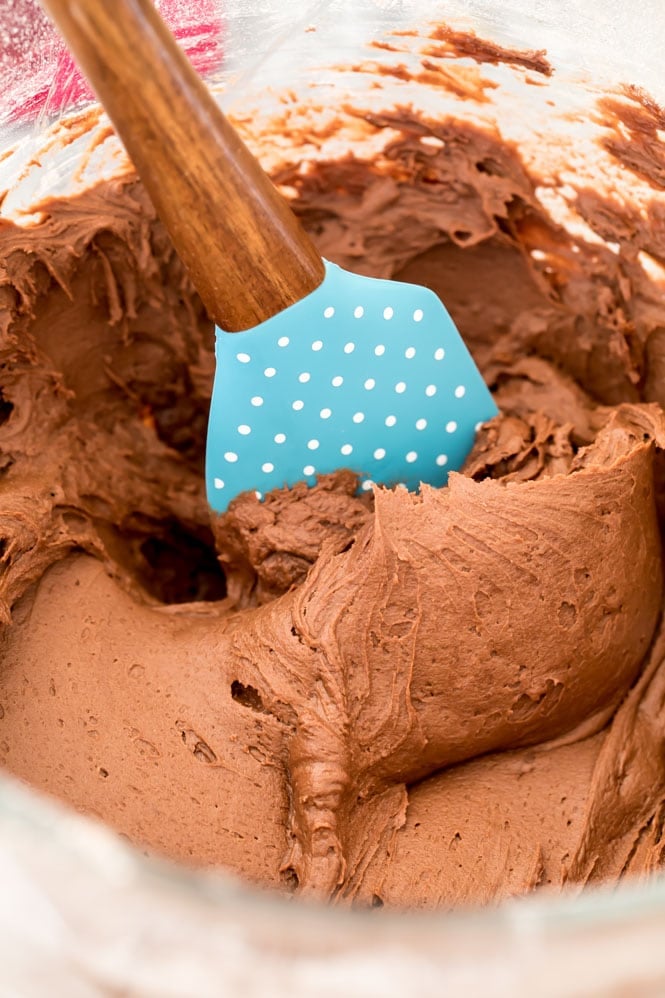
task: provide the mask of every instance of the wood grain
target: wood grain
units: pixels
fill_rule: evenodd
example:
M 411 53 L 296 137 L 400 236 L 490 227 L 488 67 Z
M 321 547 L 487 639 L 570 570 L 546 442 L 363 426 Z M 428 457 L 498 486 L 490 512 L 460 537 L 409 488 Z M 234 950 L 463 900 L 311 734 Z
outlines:
M 313 291 L 323 280 L 324 266 L 320 256 L 288 206 L 217 105 L 149 0 L 43 0 L 43 5 L 55 21 L 114 124 L 211 317 L 220 327 L 233 332 L 248 328 L 266 320 Z

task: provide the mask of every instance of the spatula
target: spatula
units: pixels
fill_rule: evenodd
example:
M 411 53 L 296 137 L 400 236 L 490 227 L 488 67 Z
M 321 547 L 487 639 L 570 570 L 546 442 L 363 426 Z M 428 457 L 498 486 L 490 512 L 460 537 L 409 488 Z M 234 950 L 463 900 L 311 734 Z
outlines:
M 363 489 L 379 483 L 417 489 L 421 481 L 443 486 L 450 470 L 459 468 L 470 450 L 479 424 L 498 413 L 490 394 L 443 304 L 430 290 L 414 285 L 360 277 L 323 260 L 283 199 L 234 130 L 178 46 L 150 0 L 43 0 L 112 120 L 217 329 L 216 370 L 208 430 L 206 476 L 210 506 L 221 513 L 239 493 L 254 489 L 260 499 L 267 490 L 304 480 L 313 485 L 317 475 L 345 467 L 357 472 Z

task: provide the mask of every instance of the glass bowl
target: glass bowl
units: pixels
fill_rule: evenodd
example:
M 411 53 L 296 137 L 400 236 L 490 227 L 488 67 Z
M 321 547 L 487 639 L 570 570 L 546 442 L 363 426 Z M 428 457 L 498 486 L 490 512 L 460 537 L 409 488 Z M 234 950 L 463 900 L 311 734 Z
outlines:
M 439 913 L 349 910 L 289 899 L 246 885 L 225 872 L 193 871 L 143 854 L 105 827 L 55 803 L 6 776 L 0 780 L 0 846 L 3 977 L 5 993 L 80 996 L 121 993 L 142 996 L 282 995 L 286 996 L 444 994 L 498 996 L 656 994 L 665 993 L 665 879 L 660 875 L 607 887 L 513 899 L 485 909 Z M 233 119 L 245 124 L 272 115 L 282 92 L 310 87 L 325 108 L 360 87 L 367 106 L 401 101 L 404 92 L 397 78 L 373 97 L 371 85 L 348 68 L 359 60 L 371 60 L 376 76 L 394 60 L 389 48 L 368 47 L 421 24 L 442 22 L 511 49 L 545 51 L 555 71 L 546 91 L 498 65 L 482 67 L 496 86 L 484 114 L 489 125 L 498 107 L 505 133 L 536 163 L 544 142 L 568 142 L 572 150 L 568 168 L 578 174 L 598 152 L 589 129 L 576 133 L 571 115 L 584 115 L 599 94 L 625 83 L 645 88 L 656 100 L 665 100 L 662 54 L 665 43 L 665 18 L 657 0 L 646 0 L 636 9 L 608 0 L 583 8 L 570 0 L 478 0 L 429 3 L 412 0 L 321 0 L 295 12 L 278 1 L 162 0 L 159 5 L 194 62 Z M 113 137 L 89 155 L 89 133 L 78 142 L 51 142 L 59 127 L 95 102 L 34 0 L 11 0 L 3 15 L 0 188 L 12 190 L 1 205 L 4 218 L 29 220 L 31 204 L 45 194 L 70 194 L 93 181 L 130 168 Z M 246 129 L 258 153 L 265 152 L 257 129 Z M 553 192 L 552 209 L 566 215 L 565 199 Z M 35 156 L 48 144 L 49 156 Z

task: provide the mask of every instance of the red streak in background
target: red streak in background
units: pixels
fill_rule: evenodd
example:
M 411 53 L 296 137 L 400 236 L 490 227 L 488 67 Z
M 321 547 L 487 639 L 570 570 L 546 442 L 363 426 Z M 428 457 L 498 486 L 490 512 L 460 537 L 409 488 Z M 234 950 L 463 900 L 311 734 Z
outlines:
M 8 86 L 2 97 L 4 114 L 0 116 L 11 122 L 35 120 L 44 110 L 50 117 L 69 107 L 74 107 L 95 97 L 55 30 L 32 0 L 16 0 L 12 9 L 19 28 L 13 35 L 19 40 L 5 47 L 0 68 Z M 220 67 L 223 61 L 223 21 L 218 0 L 162 0 L 158 8 L 197 71 L 204 76 Z

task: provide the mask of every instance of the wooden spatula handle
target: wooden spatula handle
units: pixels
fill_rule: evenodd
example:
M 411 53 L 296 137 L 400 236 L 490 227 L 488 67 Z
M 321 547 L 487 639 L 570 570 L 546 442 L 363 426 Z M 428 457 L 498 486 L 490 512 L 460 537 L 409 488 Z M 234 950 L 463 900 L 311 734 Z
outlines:
M 288 206 L 234 130 L 186 58 L 150 0 L 43 0 L 43 5 L 55 21 L 114 124 L 211 317 L 225 330 L 240 331 L 266 320 L 313 291 L 323 280 L 324 266 L 320 256 Z

